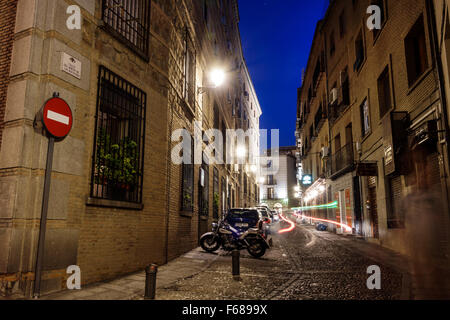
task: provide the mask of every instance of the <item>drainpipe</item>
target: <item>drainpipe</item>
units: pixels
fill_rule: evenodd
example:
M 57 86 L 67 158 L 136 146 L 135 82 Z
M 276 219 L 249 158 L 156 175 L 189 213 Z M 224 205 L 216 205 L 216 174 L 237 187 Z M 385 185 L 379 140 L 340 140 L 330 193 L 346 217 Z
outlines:
M 436 18 L 436 14 L 434 4 L 431 0 L 426 2 L 426 8 L 428 15 L 428 27 L 432 44 L 432 54 L 435 59 L 436 63 L 437 74 L 439 85 L 439 90 L 441 105 L 442 106 L 441 113 L 444 123 L 443 125 L 445 129 L 445 148 L 443 145 L 442 149 L 446 148 L 446 153 L 442 150 L 443 155 L 447 157 L 447 161 L 444 161 L 443 167 L 445 175 L 444 184 L 446 199 L 445 204 L 447 207 L 447 213 L 449 214 L 448 202 L 449 200 L 449 188 L 447 179 L 448 175 L 447 171 L 448 169 L 445 164 L 446 162 L 448 165 L 450 158 L 450 150 L 448 145 L 449 137 L 449 126 L 447 110 L 448 109 L 445 90 L 445 86 L 443 68 L 442 61 L 439 48 L 437 30 Z

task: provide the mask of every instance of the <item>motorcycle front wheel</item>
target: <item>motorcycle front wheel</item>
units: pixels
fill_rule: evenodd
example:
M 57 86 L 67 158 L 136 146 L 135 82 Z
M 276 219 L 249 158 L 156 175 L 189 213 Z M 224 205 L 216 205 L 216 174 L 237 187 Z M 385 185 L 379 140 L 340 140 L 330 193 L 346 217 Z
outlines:
M 266 247 L 262 241 L 260 240 L 255 239 L 249 241 L 249 245 L 250 245 L 247 249 L 247 250 L 249 253 L 251 255 L 256 258 L 260 258 L 264 255 L 266 251 Z
M 209 236 L 202 237 L 201 241 L 200 239 L 200 244 L 203 250 L 207 251 L 208 252 L 213 252 L 217 251 L 220 247 L 220 244 L 217 238 L 213 235 L 207 235 Z

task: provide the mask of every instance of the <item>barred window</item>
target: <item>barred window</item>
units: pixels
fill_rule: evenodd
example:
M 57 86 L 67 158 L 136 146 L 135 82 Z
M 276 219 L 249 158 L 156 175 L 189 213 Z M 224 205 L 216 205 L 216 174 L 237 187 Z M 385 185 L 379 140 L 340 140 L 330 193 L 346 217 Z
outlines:
M 186 101 L 190 104 L 190 106 L 194 108 L 195 100 L 195 83 L 196 79 L 195 74 L 195 67 L 196 63 L 195 58 L 195 52 L 191 38 L 187 30 L 186 29 L 185 38 L 184 69 L 184 97 Z
M 144 58 L 148 59 L 149 49 L 150 19 L 150 11 L 151 1 L 147 0 L 102 0 L 102 19 L 109 30 L 113 35 L 117 37 L 138 53 Z
M 191 159 L 188 163 L 183 163 L 182 168 L 182 202 L 181 211 L 188 212 L 194 212 L 194 145 L 192 137 L 190 135 L 191 146 L 190 155 L 186 155 Z
M 223 177 L 221 178 L 221 182 L 222 200 L 222 211 L 224 212 L 226 209 L 226 205 L 227 187 L 225 177 Z
M 220 199 L 219 188 L 219 173 L 218 169 L 214 167 L 213 172 L 213 218 L 218 220 L 219 216 Z
M 209 166 L 205 164 L 204 163 L 200 169 L 199 186 L 199 214 L 202 216 L 209 216 Z
M 91 185 L 91 197 L 95 198 L 136 203 L 142 203 L 143 163 L 146 107 L 146 93 L 104 67 L 100 65 L 98 80 L 98 87 L 96 121 L 96 129 L 94 145 L 93 162 Z

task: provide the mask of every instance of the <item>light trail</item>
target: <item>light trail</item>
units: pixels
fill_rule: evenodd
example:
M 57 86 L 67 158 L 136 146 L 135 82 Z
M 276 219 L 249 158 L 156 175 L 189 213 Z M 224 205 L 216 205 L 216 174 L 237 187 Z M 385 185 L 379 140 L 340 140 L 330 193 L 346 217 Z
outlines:
M 304 211 L 320 209 L 334 209 L 338 208 L 338 201 L 334 201 L 334 202 L 328 204 L 320 205 L 309 206 L 292 208 L 290 209 L 297 211 Z
M 299 217 L 307 219 L 311 219 L 317 221 L 325 222 L 328 223 L 333 224 L 346 229 L 346 231 L 351 232 L 352 230 L 353 229 L 349 226 L 341 223 L 335 222 L 337 221 L 323 219 L 310 217 L 303 215 L 299 215 L 301 214 L 293 213 L 298 217 Z
M 287 233 L 292 231 L 294 230 L 296 226 L 293 222 L 286 218 L 284 216 L 281 212 L 280 215 L 280 216 L 283 221 L 287 222 L 290 226 L 289 228 L 286 228 L 278 231 L 279 234 Z

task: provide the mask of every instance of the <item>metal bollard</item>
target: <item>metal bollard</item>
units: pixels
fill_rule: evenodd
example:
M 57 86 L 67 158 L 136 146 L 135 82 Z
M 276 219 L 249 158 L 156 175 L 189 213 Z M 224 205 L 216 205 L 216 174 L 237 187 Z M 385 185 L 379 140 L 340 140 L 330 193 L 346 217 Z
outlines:
M 147 266 L 145 270 L 146 274 L 145 291 L 144 299 L 147 300 L 153 300 L 155 299 L 156 289 L 156 282 L 158 266 L 156 264 L 152 264 L 152 265 Z
M 233 250 L 232 255 L 232 270 L 233 278 L 236 280 L 240 280 L 240 251 L 238 250 Z

